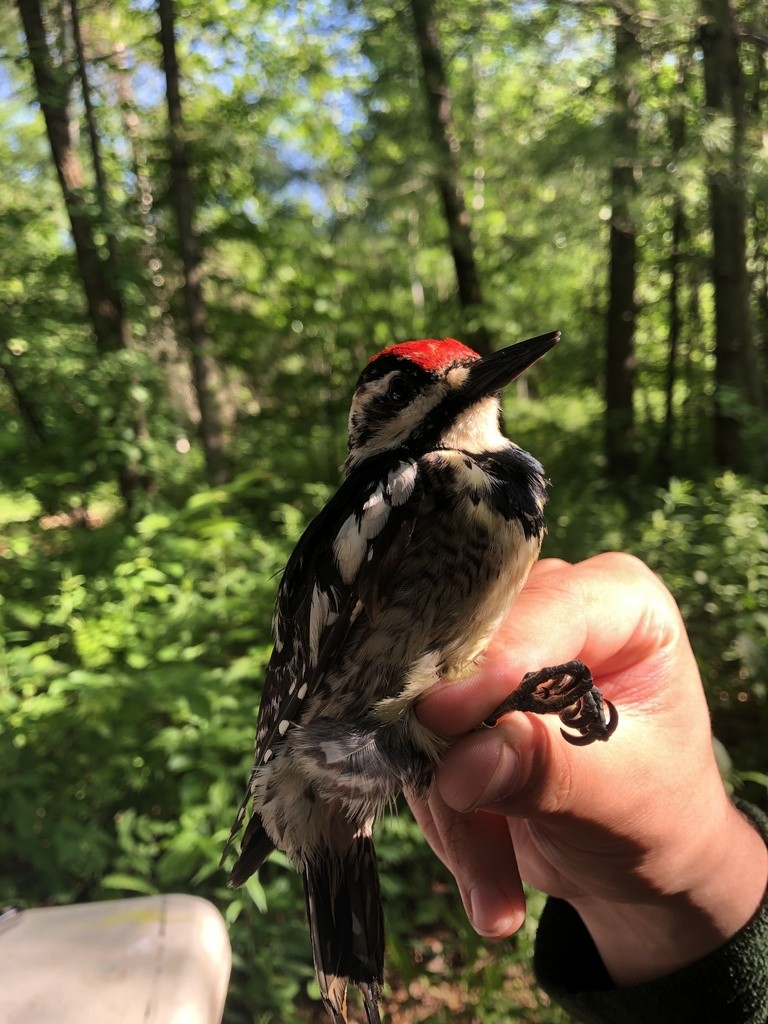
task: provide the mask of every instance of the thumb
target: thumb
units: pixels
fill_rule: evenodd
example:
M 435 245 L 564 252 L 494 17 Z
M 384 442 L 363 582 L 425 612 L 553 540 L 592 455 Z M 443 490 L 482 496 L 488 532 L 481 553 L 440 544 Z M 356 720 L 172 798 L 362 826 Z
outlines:
M 459 739 L 445 755 L 443 763 L 434 776 L 444 803 L 456 810 L 465 812 L 482 808 L 509 816 L 526 817 L 563 811 L 573 800 L 574 774 L 571 770 L 572 748 L 560 741 L 558 724 L 532 715 L 514 713 L 507 716 L 493 729 L 482 729 Z

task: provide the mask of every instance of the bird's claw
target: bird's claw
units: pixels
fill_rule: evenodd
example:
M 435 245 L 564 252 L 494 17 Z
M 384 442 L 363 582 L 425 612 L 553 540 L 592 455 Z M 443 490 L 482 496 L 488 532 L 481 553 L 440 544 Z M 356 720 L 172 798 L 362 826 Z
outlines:
M 483 721 L 483 727 L 494 727 L 501 716 L 511 711 L 525 711 L 540 714 L 557 713 L 565 726 L 576 731 L 577 735 L 561 729 L 562 736 L 573 745 L 586 745 L 598 740 L 607 740 L 615 730 L 618 723 L 618 713 L 614 705 L 605 699 L 594 685 L 591 673 L 583 662 L 575 660 L 560 665 L 546 668 L 526 675 L 516 690 Z

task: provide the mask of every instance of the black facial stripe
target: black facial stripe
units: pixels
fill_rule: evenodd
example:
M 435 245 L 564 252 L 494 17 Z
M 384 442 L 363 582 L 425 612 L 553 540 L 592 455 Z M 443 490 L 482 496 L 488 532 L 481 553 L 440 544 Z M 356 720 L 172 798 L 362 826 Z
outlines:
M 437 447 L 441 435 L 457 418 L 459 414 L 465 410 L 466 406 L 459 395 L 454 392 L 449 392 L 435 407 L 428 412 L 418 427 L 414 437 L 418 444 L 427 448 Z
M 366 412 L 365 425 L 357 429 L 354 435 L 354 441 L 357 446 L 361 446 L 365 444 L 377 434 L 380 426 L 395 415 L 399 410 L 390 408 L 385 402 L 379 401 L 374 405 L 370 406 Z
M 375 436 L 383 424 L 393 419 L 412 402 L 416 395 L 435 383 L 438 375 L 423 369 L 412 361 L 393 355 L 386 355 L 376 359 L 363 370 L 355 389 L 358 389 L 392 374 L 392 378 L 387 390 L 376 396 L 369 396 L 366 405 L 365 416 L 363 425 L 355 424 L 354 440 L 356 445 L 363 445 Z
M 432 370 L 426 370 L 410 360 L 393 354 L 378 357 L 365 367 L 358 380 L 356 390 L 392 374 L 392 379 L 386 391 L 376 397 L 369 396 L 366 406 L 364 424 L 353 423 L 355 444 L 361 446 L 376 436 L 382 425 L 396 417 L 420 393 L 436 383 L 443 374 Z M 415 429 L 413 434 L 402 442 L 407 446 L 421 447 L 426 441 L 430 447 L 437 443 L 440 433 L 453 421 L 464 405 L 460 392 L 449 392 Z M 450 368 L 475 363 L 475 359 L 455 360 Z

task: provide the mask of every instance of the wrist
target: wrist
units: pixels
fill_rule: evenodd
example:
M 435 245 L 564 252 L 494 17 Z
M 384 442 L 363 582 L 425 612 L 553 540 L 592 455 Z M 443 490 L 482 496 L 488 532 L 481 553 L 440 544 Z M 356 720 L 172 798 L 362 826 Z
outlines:
M 624 987 L 662 977 L 698 960 L 722 946 L 750 920 L 764 899 L 768 882 L 768 850 L 765 840 L 747 818 L 729 801 L 715 839 L 710 840 L 691 862 L 686 877 L 677 878 L 673 886 L 649 885 L 647 894 L 638 898 L 637 889 L 627 901 L 586 898 L 578 898 L 571 901 L 590 933 L 612 979 L 617 986 Z

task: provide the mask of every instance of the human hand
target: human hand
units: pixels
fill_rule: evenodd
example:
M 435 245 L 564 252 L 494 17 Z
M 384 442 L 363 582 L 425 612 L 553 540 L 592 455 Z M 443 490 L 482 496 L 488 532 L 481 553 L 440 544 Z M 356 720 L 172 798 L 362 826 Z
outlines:
M 665 974 L 716 949 L 751 917 L 765 892 L 768 852 L 759 835 L 726 797 L 714 757 L 708 713 L 697 668 L 677 605 L 657 577 L 639 561 L 626 555 L 606 553 L 574 566 L 555 560 L 540 561 L 472 679 L 437 686 L 417 706 L 419 721 L 440 734 L 459 737 L 445 756 L 428 799 L 410 803 L 430 843 L 456 877 L 470 919 L 478 932 L 500 938 L 518 929 L 526 912 L 521 878 L 541 890 L 569 901 L 582 916 L 614 981 L 622 986 Z M 593 672 L 595 684 L 619 710 L 619 726 L 609 741 L 578 748 L 562 741 L 558 717 L 511 713 L 493 730 L 472 731 L 531 670 L 573 659 L 583 660 Z

